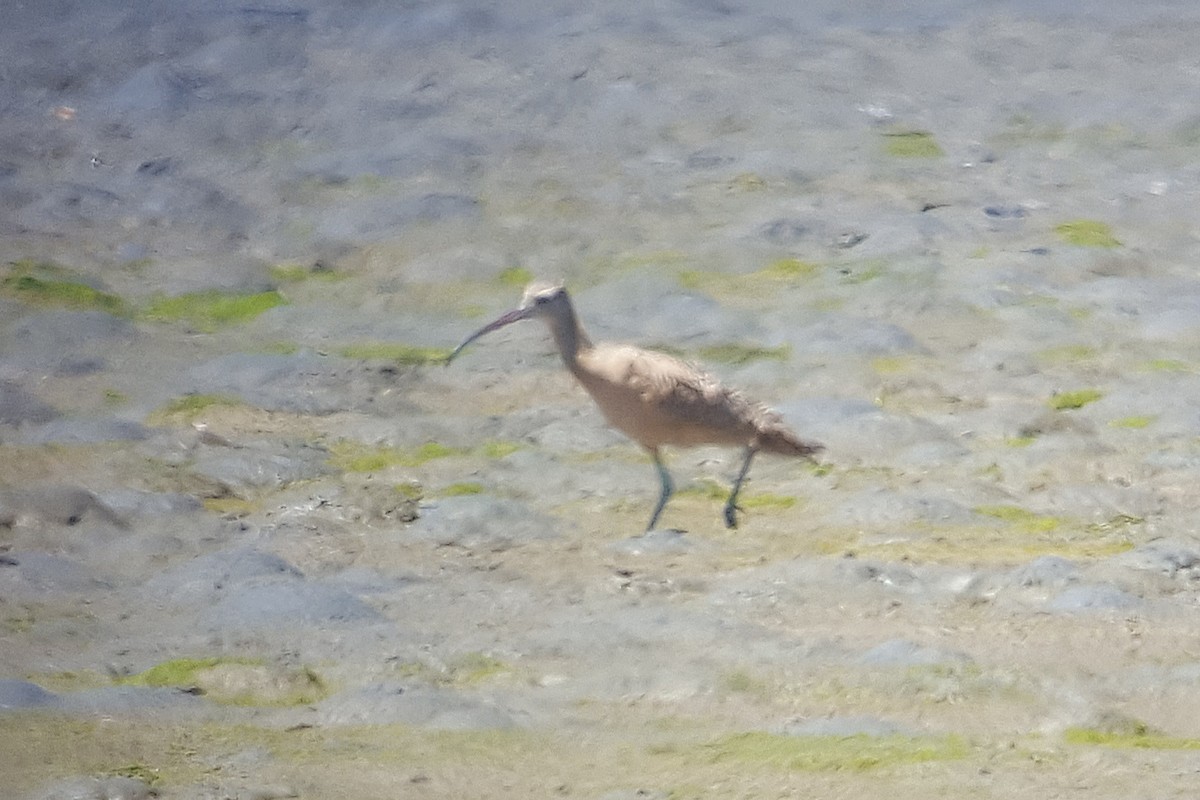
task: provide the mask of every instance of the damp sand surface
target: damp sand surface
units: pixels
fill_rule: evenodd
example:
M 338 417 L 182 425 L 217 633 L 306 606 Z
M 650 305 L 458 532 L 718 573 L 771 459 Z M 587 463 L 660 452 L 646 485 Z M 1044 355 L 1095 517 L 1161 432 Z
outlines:
M 279 2 L 27 4 L 11 9 L 0 38 L 0 796 L 21 798 L 638 797 L 1193 797 L 1200 761 L 1197 486 L 1200 476 L 1200 246 L 1194 212 L 1200 181 L 1200 119 L 1192 105 L 1200 15 L 1183 2 L 1053 9 L 1022 3 L 929 3 L 887 11 L 863 4 L 679 3 L 667 4 Z M 541 325 L 518 325 L 476 343 L 448 368 L 440 360 L 468 333 L 511 306 L 533 276 L 566 280 L 592 336 L 658 347 L 694 360 L 777 409 L 803 435 L 827 445 L 819 466 L 762 456 L 750 472 L 739 530 L 721 525 L 721 505 L 741 454 L 712 447 L 669 454 L 678 489 L 657 531 L 642 535 L 658 486 L 647 456 L 612 430 L 563 370 Z

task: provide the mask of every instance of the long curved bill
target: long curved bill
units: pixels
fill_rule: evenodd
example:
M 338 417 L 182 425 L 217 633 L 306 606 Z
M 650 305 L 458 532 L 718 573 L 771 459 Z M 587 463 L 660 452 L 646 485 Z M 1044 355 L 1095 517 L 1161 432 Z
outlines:
M 492 322 L 470 335 L 450 353 L 444 364 L 449 365 L 462 350 L 477 339 L 500 328 L 527 318 L 529 310 L 523 309 L 517 309 L 506 313 Z

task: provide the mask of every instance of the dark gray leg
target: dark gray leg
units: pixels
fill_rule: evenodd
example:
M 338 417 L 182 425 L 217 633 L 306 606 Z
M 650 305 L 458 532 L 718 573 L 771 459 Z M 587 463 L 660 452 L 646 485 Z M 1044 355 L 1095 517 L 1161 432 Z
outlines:
M 670 476 L 661 460 L 658 450 L 653 448 L 650 452 L 653 459 L 661 481 L 661 493 L 657 504 L 653 512 L 646 530 L 648 532 L 654 530 L 661 513 L 674 491 L 674 487 Z
M 738 508 L 736 504 L 737 498 L 744 480 L 747 474 L 756 451 L 755 447 L 747 447 L 745 458 L 739 473 L 733 484 L 731 493 L 724 508 L 724 516 L 726 527 L 734 530 L 737 526 L 736 512 Z

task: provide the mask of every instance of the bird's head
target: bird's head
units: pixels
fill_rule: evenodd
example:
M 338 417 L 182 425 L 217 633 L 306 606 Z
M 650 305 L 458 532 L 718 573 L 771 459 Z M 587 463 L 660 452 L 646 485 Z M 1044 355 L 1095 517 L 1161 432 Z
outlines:
M 561 283 L 556 284 L 542 281 L 533 281 L 526 287 L 520 305 L 515 309 L 504 314 L 467 337 L 447 358 L 445 363 L 449 364 L 465 347 L 484 335 L 519 321 L 536 317 L 545 319 L 568 313 L 570 309 L 569 297 L 565 288 Z
M 564 285 L 540 281 L 534 281 L 526 287 L 518 310 L 524 313 L 524 318 L 541 317 L 551 316 L 562 311 L 569 301 L 568 295 Z

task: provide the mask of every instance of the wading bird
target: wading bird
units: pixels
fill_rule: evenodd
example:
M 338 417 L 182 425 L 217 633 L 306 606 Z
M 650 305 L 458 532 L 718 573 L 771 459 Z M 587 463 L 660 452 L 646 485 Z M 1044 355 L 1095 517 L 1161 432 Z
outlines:
M 609 423 L 648 451 L 660 476 L 661 493 L 646 530 L 653 530 L 675 487 L 659 453 L 663 446 L 729 445 L 744 447 L 744 459 L 724 508 L 725 525 L 736 528 L 737 497 L 757 451 L 810 458 L 824 448 L 820 444 L 800 438 L 783 423 L 780 415 L 728 388 L 697 368 L 664 353 L 618 344 L 593 344 L 579 322 L 565 287 L 536 281 L 527 287 L 520 305 L 467 337 L 447 358 L 447 365 L 468 345 L 484 335 L 521 320 L 539 318 L 546 322 L 567 368 L 593 398 Z

